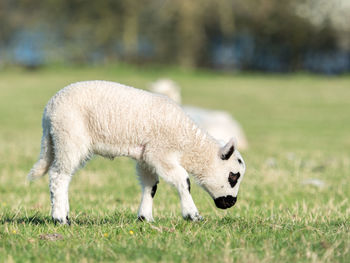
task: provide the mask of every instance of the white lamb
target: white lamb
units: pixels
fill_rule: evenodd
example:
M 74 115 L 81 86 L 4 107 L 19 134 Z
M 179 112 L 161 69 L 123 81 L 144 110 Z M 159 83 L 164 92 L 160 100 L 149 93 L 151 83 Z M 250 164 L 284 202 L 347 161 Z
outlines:
M 152 204 L 159 180 L 158 176 L 177 188 L 180 198 L 183 218 L 196 221 L 201 218 L 191 196 L 188 172 L 193 174 L 197 182 L 210 194 L 218 208 L 226 209 L 234 205 L 236 201 L 239 187 L 245 172 L 245 165 L 240 153 L 236 150 L 232 139 L 222 148 L 214 139 L 198 128 L 176 103 L 164 96 L 155 94 L 116 83 L 104 81 L 87 81 L 72 84 L 63 89 L 53 96 L 46 106 L 42 117 L 43 136 L 42 136 L 40 157 L 28 175 L 28 179 L 34 179 L 48 172 L 49 176 L 53 219 L 63 224 L 69 224 L 68 215 L 69 211 L 68 190 L 71 178 L 76 170 L 95 154 L 110 158 L 118 156 L 127 156 L 137 160 L 137 171 L 142 187 L 142 197 L 138 215 L 139 220 L 152 221 Z
M 204 130 L 220 142 L 225 142 L 231 138 L 235 138 L 237 142 L 237 148 L 240 150 L 246 150 L 248 147 L 248 142 L 244 132 L 241 126 L 238 121 L 233 118 L 232 115 L 227 112 L 219 110 L 210 110 L 192 106 L 185 105 L 183 108 L 186 113 Z M 150 87 L 150 91 L 168 96 L 170 98 L 179 104 L 181 104 L 181 91 L 179 86 L 175 82 L 170 79 L 163 78 L 151 83 Z

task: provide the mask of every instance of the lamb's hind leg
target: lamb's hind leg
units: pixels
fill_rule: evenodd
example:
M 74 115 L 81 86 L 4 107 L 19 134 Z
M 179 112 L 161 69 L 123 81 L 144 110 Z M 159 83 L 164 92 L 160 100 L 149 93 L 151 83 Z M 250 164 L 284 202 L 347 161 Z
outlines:
M 69 140 L 60 140 L 56 137 L 54 140 L 54 160 L 49 170 L 49 181 L 52 211 L 51 211 L 53 220 L 62 224 L 71 224 L 68 217 L 69 209 L 69 205 L 68 192 L 71 179 L 74 173 L 84 162 L 88 156 L 87 144 L 82 141 L 82 137 Z
M 50 182 L 49 184 L 50 188 L 51 202 L 52 209 L 51 214 L 54 221 L 63 224 L 71 224 L 68 217 L 69 211 L 69 206 L 68 193 L 69 185 L 72 175 L 72 174 L 65 172 L 57 166 L 52 166 L 49 171 L 49 178 Z
M 156 193 L 157 187 L 158 182 L 159 182 L 157 174 L 153 171 L 155 169 L 153 169 L 146 164 L 144 163 L 138 163 L 137 166 L 137 173 L 139 177 L 141 183 L 142 191 L 142 196 L 140 205 L 138 213 L 138 219 L 142 221 L 153 221 L 152 211 L 153 203 L 153 199 Z

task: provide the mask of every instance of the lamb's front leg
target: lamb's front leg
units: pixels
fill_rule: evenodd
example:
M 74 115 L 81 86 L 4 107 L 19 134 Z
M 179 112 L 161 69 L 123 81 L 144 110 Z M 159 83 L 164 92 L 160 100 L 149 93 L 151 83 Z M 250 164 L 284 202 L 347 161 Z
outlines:
M 138 163 L 137 166 L 137 173 L 139 177 L 142 188 L 142 196 L 140 205 L 138 213 L 138 219 L 141 221 L 149 221 L 147 222 L 153 221 L 152 211 L 153 203 L 153 199 L 156 193 L 157 189 L 157 185 L 159 181 L 158 178 L 157 174 L 153 171 L 154 170 L 144 163 Z
M 160 168 L 158 174 L 164 179 L 168 182 L 176 187 L 180 198 L 182 214 L 183 218 L 194 221 L 203 220 L 199 213 L 195 205 L 190 192 L 190 182 L 188 174 L 184 168 L 181 165 L 177 164 L 168 169 L 164 169 Z
M 202 220 L 202 218 L 199 213 L 195 205 L 191 195 L 190 192 L 190 181 L 188 177 L 186 179 L 182 178 L 179 180 L 177 188 L 180 198 L 182 214 L 183 218 L 188 220 L 195 221 Z

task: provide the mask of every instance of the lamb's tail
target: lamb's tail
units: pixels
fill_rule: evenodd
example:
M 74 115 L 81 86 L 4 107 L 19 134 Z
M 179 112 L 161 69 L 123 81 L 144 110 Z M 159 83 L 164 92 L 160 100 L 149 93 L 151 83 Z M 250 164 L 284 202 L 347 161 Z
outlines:
M 50 166 L 53 159 L 52 139 L 51 138 L 49 125 L 44 125 L 44 122 L 43 124 L 43 134 L 41 142 L 41 150 L 40 154 L 39 159 L 34 165 L 27 176 L 28 180 L 32 181 L 33 180 L 37 179 L 40 177 L 44 176 L 47 172 Z

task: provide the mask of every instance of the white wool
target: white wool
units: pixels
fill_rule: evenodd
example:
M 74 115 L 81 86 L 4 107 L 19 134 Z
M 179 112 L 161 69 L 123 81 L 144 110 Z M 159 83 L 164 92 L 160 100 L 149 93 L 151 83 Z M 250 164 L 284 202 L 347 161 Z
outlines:
M 228 112 L 216 110 L 210 110 L 192 106 L 186 106 L 188 105 L 182 107 L 185 111 L 198 125 L 200 127 L 217 140 L 221 143 L 227 142 L 230 138 L 234 137 L 237 143 L 237 148 L 241 150 L 246 150 L 248 147 L 248 142 L 242 127 L 237 120 L 234 119 Z M 167 96 L 176 102 L 180 104 L 181 100 L 180 87 L 173 81 L 169 79 L 160 79 L 150 84 L 150 91 L 155 93 L 162 94 Z
M 215 139 L 209 136 L 192 121 L 176 103 L 164 96 L 155 94 L 112 82 L 102 81 L 87 81 L 72 84 L 58 92 L 48 103 L 44 111 L 42 122 L 43 130 L 42 145 L 39 160 L 33 167 L 28 176 L 30 180 L 43 175 L 48 171 L 50 176 L 50 186 L 53 218 L 63 223 L 68 223 L 69 204 L 68 199 L 68 188 L 71 177 L 78 168 L 93 155 L 97 154 L 112 159 L 118 156 L 127 156 L 136 160 L 139 164 L 137 169 L 143 191 L 139 214 L 142 219 L 152 221 L 152 194 L 158 182 L 158 176 L 176 187 L 179 192 L 183 216 L 195 220 L 201 219 L 188 190 L 188 172 L 193 174 L 196 179 L 213 198 L 224 197 L 230 195 L 236 197 L 240 183 L 245 171 L 245 165 L 238 151 L 231 152 L 232 156 L 226 160 L 220 158 L 233 144 L 232 140 L 225 148 L 221 148 Z M 228 176 L 231 172 L 242 174 L 235 187 L 231 186 L 228 182 Z

